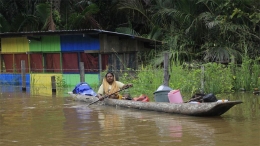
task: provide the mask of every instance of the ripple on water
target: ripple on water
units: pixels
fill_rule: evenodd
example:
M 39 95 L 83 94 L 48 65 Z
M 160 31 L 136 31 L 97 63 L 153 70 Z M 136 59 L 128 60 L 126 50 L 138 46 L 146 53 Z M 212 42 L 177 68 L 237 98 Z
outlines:
M 37 107 L 25 107 L 22 109 L 35 109 Z

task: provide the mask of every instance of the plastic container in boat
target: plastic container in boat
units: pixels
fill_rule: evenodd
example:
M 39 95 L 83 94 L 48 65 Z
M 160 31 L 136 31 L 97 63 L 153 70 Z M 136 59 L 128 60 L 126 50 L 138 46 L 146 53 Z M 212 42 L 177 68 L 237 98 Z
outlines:
M 169 102 L 168 95 L 168 94 L 172 89 L 170 87 L 163 85 L 159 86 L 159 87 L 154 93 L 154 97 L 156 102 Z
M 172 103 L 183 103 L 183 100 L 181 95 L 180 90 L 173 90 L 168 93 L 168 98 L 171 104 Z

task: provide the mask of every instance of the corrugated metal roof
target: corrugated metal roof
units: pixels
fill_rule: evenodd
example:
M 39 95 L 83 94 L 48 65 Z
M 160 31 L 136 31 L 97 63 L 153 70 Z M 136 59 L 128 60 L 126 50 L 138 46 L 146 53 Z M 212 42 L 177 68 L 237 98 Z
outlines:
M 71 35 L 76 34 L 74 35 L 83 34 L 97 35 L 101 34 L 116 35 L 120 37 L 128 37 L 134 39 L 140 40 L 140 41 L 149 43 L 155 45 L 160 45 L 163 43 L 160 41 L 149 39 L 143 38 L 141 37 L 128 34 L 125 34 L 116 32 L 108 31 L 97 29 L 81 29 L 79 30 L 59 30 L 51 31 L 53 30 L 47 31 L 39 31 L 21 32 L 10 32 L 0 33 L 0 38 L 13 37 L 19 37 L 36 36 L 54 35 Z

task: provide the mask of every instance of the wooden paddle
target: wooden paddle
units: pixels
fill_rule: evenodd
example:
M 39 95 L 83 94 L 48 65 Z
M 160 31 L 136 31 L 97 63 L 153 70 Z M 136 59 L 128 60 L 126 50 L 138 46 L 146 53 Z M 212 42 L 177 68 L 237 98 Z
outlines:
M 109 97 L 110 96 L 115 94 L 119 92 L 129 88 L 133 86 L 126 85 L 125 87 L 115 92 L 108 95 L 104 96 L 96 101 L 93 102 L 87 105 L 88 106 L 93 104 L 99 101 Z

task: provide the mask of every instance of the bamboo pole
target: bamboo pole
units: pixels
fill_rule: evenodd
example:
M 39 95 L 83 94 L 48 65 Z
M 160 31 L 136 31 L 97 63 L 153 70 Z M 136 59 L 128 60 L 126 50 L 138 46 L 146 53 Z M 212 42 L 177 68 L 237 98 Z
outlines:
M 102 55 L 100 54 L 98 55 L 99 69 L 99 74 L 101 74 L 103 66 L 102 65 Z
M 52 89 L 52 93 L 56 93 L 56 83 L 55 76 L 51 76 L 51 81 Z
M 2 54 L 0 54 L 0 75 L 3 71 L 3 67 Z
M 84 62 L 80 62 L 80 82 L 85 82 L 85 75 Z
M 169 69 L 168 71 L 169 65 L 168 67 L 169 63 L 169 55 L 170 54 L 166 53 L 164 55 L 164 81 L 163 85 L 168 86 L 169 86 L 169 77 L 170 79 L 169 73 Z
M 201 69 L 201 92 L 204 93 L 204 84 L 205 72 L 205 68 L 202 64 Z
M 22 84 L 22 91 L 26 91 L 26 80 L 25 67 L 25 60 L 21 60 L 21 70 Z

